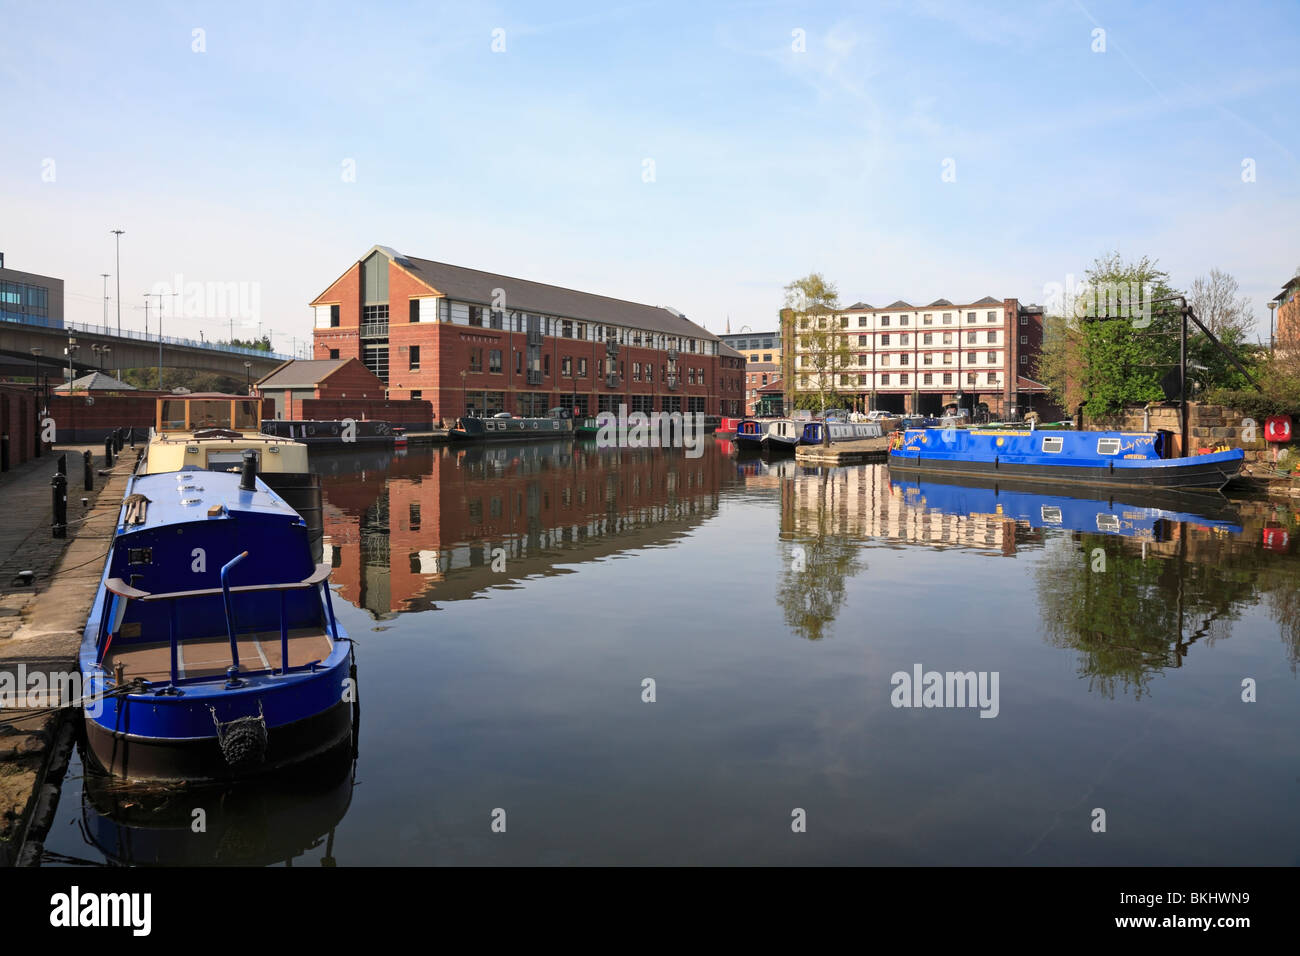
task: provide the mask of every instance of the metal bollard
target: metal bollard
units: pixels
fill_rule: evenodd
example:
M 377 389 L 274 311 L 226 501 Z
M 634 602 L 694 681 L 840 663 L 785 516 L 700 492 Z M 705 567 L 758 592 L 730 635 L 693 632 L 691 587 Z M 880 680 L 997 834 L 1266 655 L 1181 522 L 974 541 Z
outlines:
M 114 449 L 115 457 L 123 449 L 123 439 L 120 427 L 119 428 L 114 430 L 113 434 L 114 444 Z
M 112 467 L 114 462 L 113 457 L 113 443 L 111 435 L 110 435 L 105 438 L 105 463 L 106 467 Z
M 92 455 L 90 451 L 86 450 L 83 455 L 84 490 L 89 491 L 93 491 L 93 472 Z
M 134 426 L 130 426 L 129 435 L 130 446 L 133 450 L 135 447 L 135 443 Z
M 60 455 L 57 461 L 56 469 L 58 474 L 66 476 L 67 474 L 67 458 L 66 453 Z
M 57 538 L 67 538 L 67 500 L 66 493 L 67 483 L 66 474 L 56 473 L 52 479 L 52 504 L 53 516 L 52 537 Z

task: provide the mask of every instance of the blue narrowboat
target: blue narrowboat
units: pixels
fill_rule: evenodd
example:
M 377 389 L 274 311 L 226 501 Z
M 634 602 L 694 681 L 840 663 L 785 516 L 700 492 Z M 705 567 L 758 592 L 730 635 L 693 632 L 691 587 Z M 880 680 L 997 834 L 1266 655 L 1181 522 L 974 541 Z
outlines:
M 1182 458 L 1171 458 L 1171 433 L 1129 433 L 1113 431 L 1058 431 L 965 429 L 911 429 L 897 433 L 888 457 L 891 472 L 910 472 L 1115 487 L 1190 490 L 1218 490 L 1239 473 L 1244 460 L 1244 451 L 1236 449 Z
M 739 449 L 761 449 L 767 432 L 767 427 L 765 422 L 759 420 L 746 418 L 738 422 L 736 426 L 734 441 Z
M 326 753 L 351 739 L 355 684 L 351 643 L 335 617 L 329 585 L 330 566 L 313 562 L 308 527 L 300 515 L 255 475 L 255 459 L 247 452 L 242 474 L 193 469 L 132 477 L 80 650 L 87 743 L 96 761 L 110 773 L 131 779 L 165 781 L 225 781 L 275 770 Z

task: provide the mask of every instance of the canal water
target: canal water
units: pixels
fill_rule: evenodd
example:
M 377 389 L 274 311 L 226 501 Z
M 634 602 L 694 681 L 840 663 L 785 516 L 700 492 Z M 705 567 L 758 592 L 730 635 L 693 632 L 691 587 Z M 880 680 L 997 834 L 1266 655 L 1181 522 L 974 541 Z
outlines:
M 719 440 L 693 460 L 679 450 L 602 450 L 575 443 L 315 455 L 324 486 L 324 552 L 358 657 L 360 706 L 355 755 L 284 784 L 192 793 L 124 789 L 84 772 L 79 751 L 65 783 L 45 862 L 372 864 L 1300 864 L 1300 591 L 1296 515 L 1284 505 L 1205 498 L 1085 500 L 1008 487 L 956 486 L 891 475 L 884 465 L 816 470 L 737 456 Z

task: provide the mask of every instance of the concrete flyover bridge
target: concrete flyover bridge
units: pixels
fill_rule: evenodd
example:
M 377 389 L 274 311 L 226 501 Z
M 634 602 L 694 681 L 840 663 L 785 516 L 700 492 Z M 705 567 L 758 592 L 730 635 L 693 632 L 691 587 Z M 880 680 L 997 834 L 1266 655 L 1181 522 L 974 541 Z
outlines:
M 106 369 L 158 367 L 160 359 L 163 367 L 206 371 L 241 378 L 247 374 L 254 380 L 267 374 L 292 356 L 221 344 L 128 331 L 119 335 L 108 327 L 5 314 L 0 319 L 0 367 L 10 374 L 29 376 L 38 364 L 44 369 L 68 368 L 69 360 L 66 350 L 73 339 L 72 367 L 75 374 Z M 41 349 L 38 357 L 32 349 Z

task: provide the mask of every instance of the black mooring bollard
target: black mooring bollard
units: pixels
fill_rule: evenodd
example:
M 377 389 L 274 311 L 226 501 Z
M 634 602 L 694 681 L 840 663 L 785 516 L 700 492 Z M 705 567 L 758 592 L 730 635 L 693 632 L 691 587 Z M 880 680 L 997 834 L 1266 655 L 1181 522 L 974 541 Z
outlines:
M 131 426 L 129 432 L 129 438 L 130 446 L 133 450 L 135 447 L 135 443 L 134 426 Z
M 66 494 L 67 482 L 66 475 L 62 473 L 56 473 L 52 480 L 52 504 L 53 516 L 52 537 L 57 538 L 66 538 L 67 528 L 67 499 Z
M 86 450 L 83 455 L 84 490 L 89 491 L 93 491 L 93 472 L 92 455 L 90 451 Z
M 114 440 L 114 448 L 115 456 L 121 452 L 124 443 L 122 433 L 120 428 L 114 430 L 113 434 Z
M 113 456 L 114 456 L 112 435 L 110 435 L 105 437 L 105 466 L 111 468 L 114 463 Z

